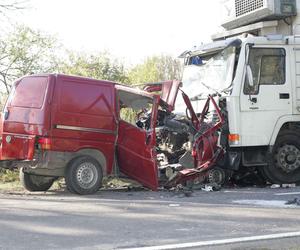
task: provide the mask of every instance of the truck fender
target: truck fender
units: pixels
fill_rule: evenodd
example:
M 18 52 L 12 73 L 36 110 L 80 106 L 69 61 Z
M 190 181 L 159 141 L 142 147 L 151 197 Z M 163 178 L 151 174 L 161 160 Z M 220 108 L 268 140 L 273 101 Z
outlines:
M 274 145 L 279 132 L 284 125 L 284 124 L 291 123 L 295 123 L 300 122 L 300 115 L 284 115 L 286 116 L 281 116 L 277 121 L 274 127 L 270 140 L 269 145 L 272 146 Z

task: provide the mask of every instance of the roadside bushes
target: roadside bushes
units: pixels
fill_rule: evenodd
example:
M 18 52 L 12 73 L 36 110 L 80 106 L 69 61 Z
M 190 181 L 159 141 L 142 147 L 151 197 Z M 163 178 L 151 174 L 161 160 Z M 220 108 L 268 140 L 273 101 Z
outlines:
M 6 183 L 8 182 L 12 182 L 19 181 L 19 172 L 18 170 L 14 170 L 0 169 L 0 182 Z

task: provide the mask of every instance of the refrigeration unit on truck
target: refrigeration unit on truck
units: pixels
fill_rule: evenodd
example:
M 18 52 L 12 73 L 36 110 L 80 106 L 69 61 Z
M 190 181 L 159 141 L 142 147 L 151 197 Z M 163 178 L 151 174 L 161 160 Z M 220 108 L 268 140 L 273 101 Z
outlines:
M 203 100 L 208 93 L 215 93 L 218 97 L 218 103 L 226 120 L 220 140 L 224 144 L 225 157 L 218 165 L 232 173 L 236 178 L 240 178 L 248 171 L 259 171 L 265 179 L 273 183 L 300 183 L 300 29 L 299 0 L 233 0 L 222 2 L 226 17 L 222 25 L 226 29 L 212 36 L 213 42 L 182 53 L 180 57 L 184 58 L 183 89 L 189 97 L 197 114 L 203 105 Z M 176 105 L 175 110 L 185 112 L 180 100 Z M 209 114 L 213 119 L 215 115 L 212 110 Z

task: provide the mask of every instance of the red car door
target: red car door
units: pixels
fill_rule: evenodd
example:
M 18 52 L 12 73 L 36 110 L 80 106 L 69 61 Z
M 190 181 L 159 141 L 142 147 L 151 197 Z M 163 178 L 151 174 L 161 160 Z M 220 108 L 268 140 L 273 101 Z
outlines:
M 120 119 L 118 128 L 117 151 L 118 164 L 121 172 L 122 172 L 133 179 L 138 181 L 145 186 L 153 190 L 157 190 L 158 186 L 158 171 L 156 161 L 156 154 L 155 150 L 156 142 L 155 128 L 159 98 L 155 96 L 153 100 L 152 110 L 151 117 L 151 124 L 149 129 L 147 130 L 140 128 L 121 119 Z

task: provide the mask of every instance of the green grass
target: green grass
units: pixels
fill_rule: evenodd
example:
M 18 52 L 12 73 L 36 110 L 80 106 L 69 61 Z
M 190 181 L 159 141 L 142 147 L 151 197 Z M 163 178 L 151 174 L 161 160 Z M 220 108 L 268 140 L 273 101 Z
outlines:
M 127 188 L 136 188 L 141 187 L 141 184 L 131 179 L 116 177 L 108 176 L 103 178 L 103 183 L 102 188 L 105 189 L 110 189 Z
M 0 191 L 8 192 L 21 191 L 25 191 L 25 190 L 19 180 L 19 170 L 12 170 L 0 169 Z M 103 178 L 103 184 L 102 189 L 117 189 L 136 188 L 141 187 L 141 184 L 130 179 L 114 177 L 109 176 Z M 51 189 L 56 191 L 59 190 L 66 190 L 64 178 L 61 178 L 54 182 L 54 183 Z
M 19 181 L 19 171 L 17 170 L 9 170 L 3 169 L 1 170 L 0 171 L 0 182 L 2 183 L 6 183 Z

